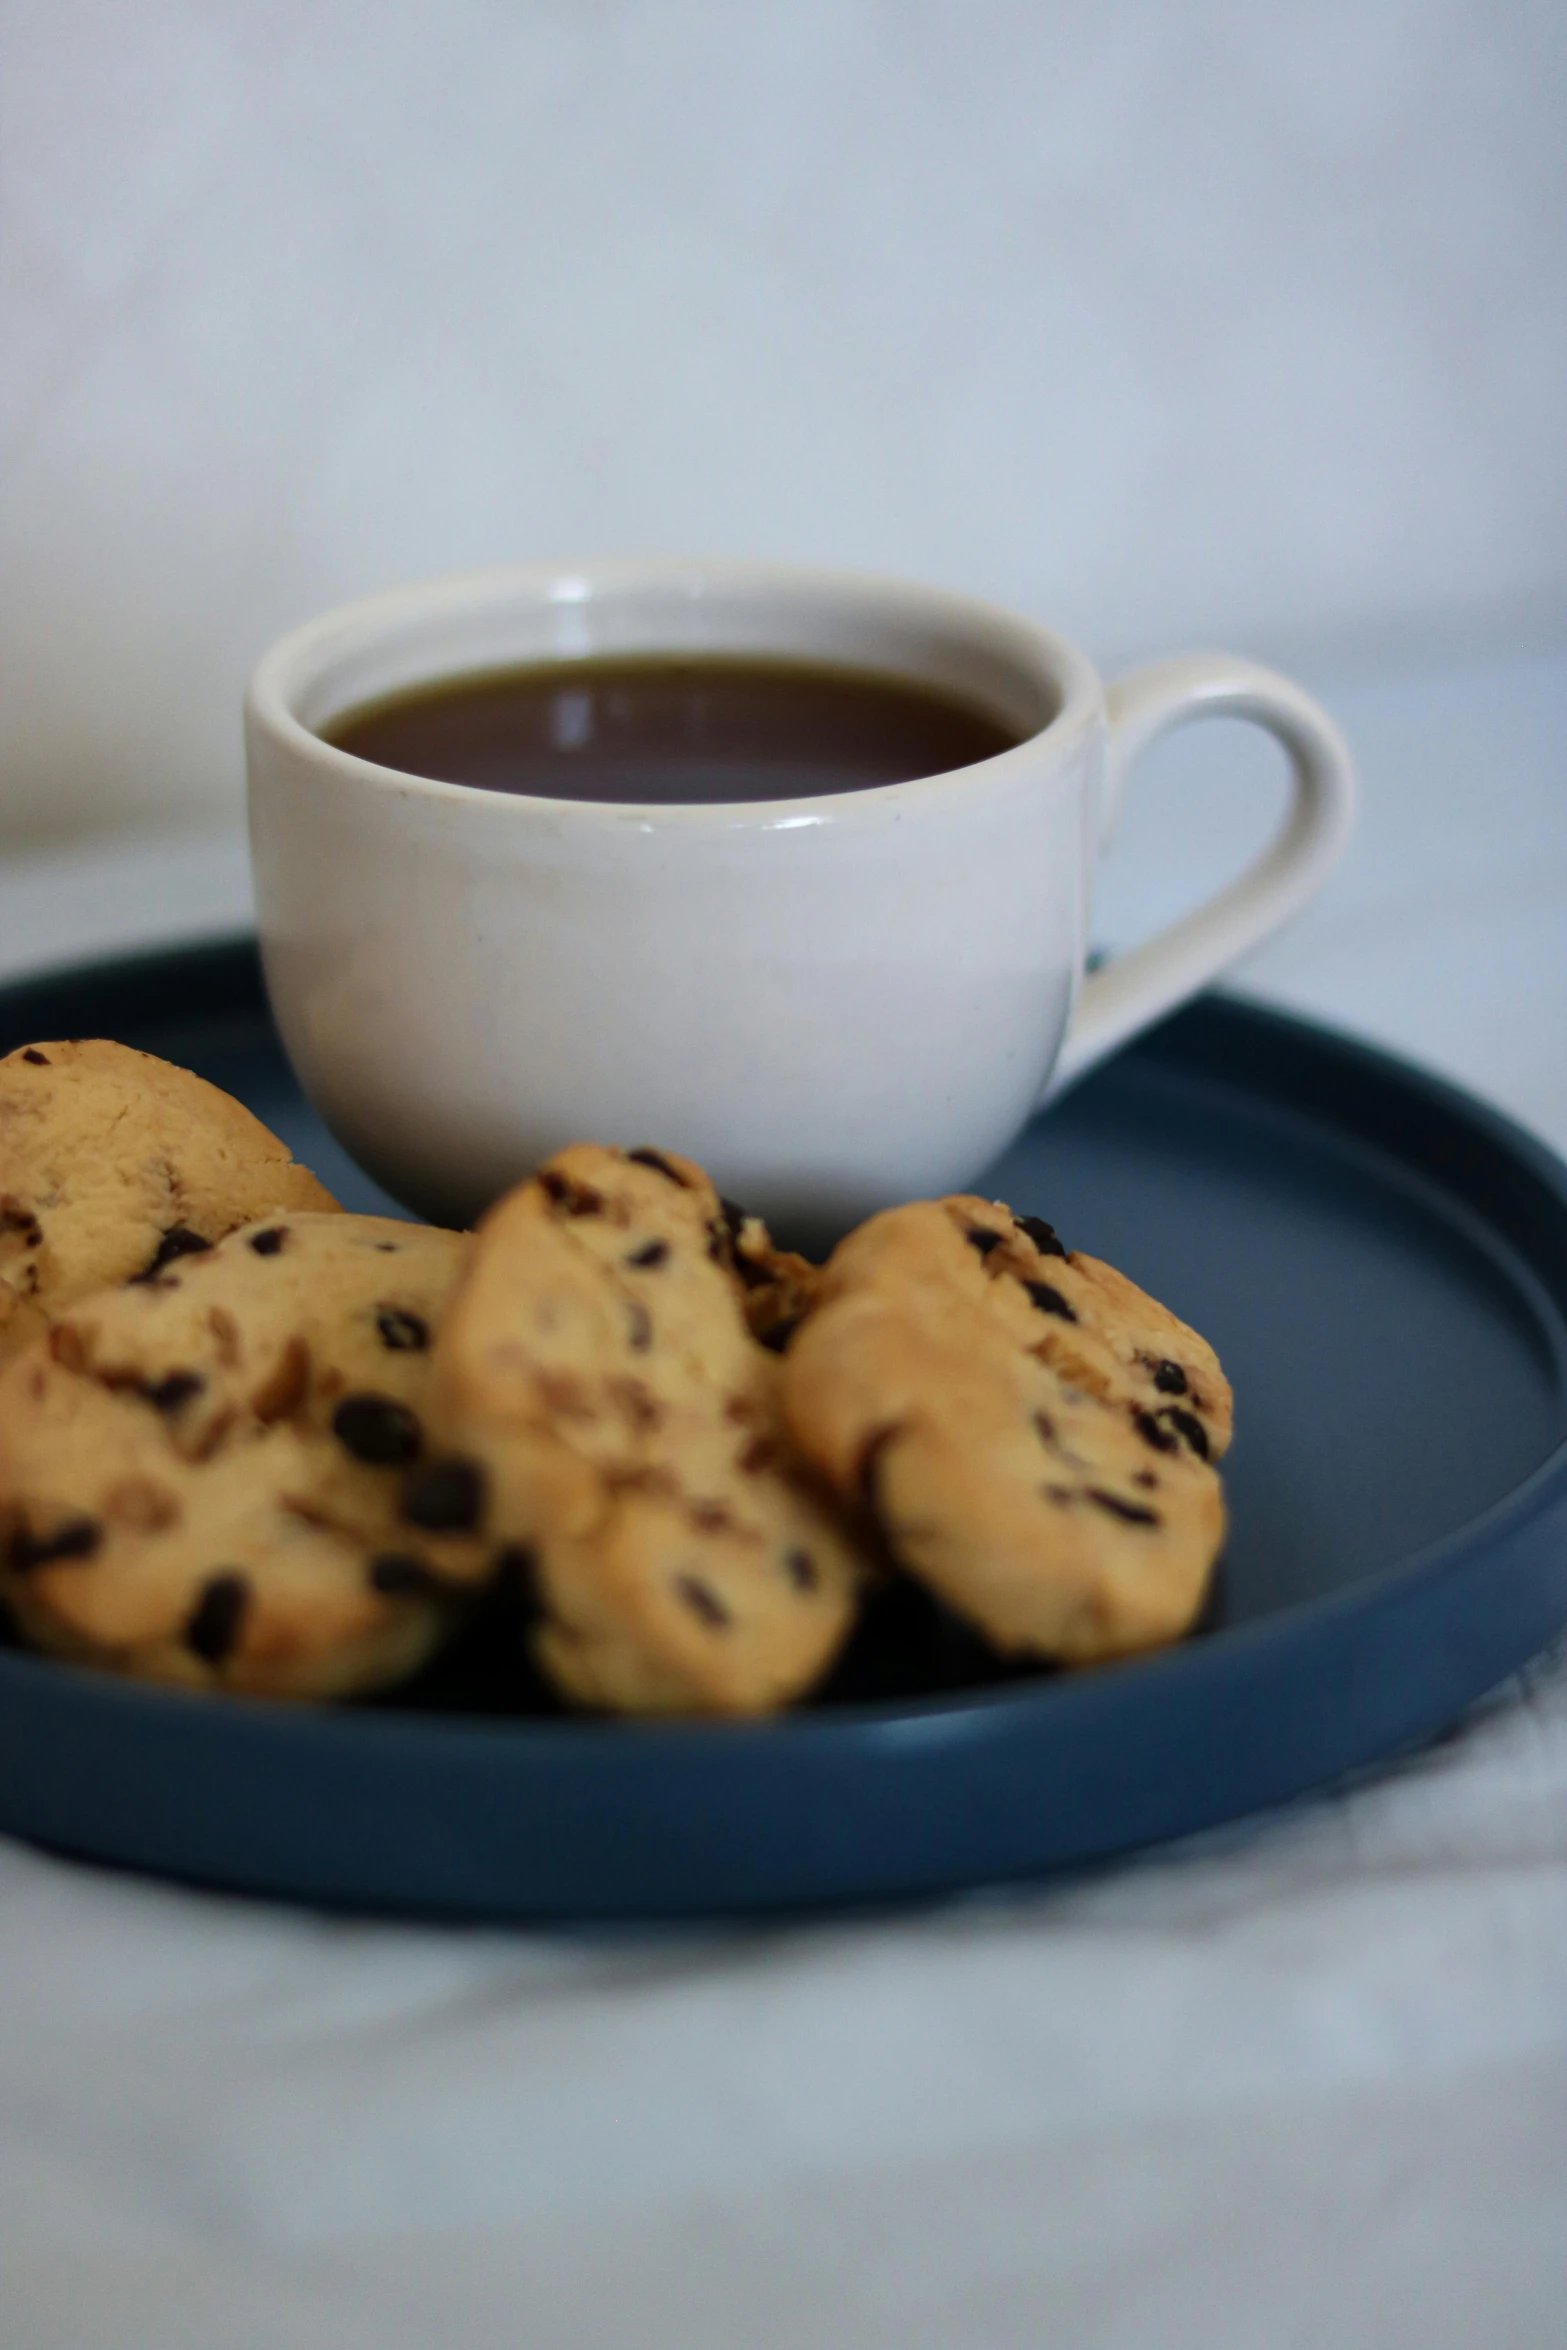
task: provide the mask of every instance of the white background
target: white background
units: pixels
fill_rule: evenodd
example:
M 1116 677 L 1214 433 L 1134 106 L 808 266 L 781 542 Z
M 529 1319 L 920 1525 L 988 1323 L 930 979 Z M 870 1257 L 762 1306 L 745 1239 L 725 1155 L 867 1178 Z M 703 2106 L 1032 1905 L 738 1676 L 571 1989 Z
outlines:
M 16 843 L 147 816 L 227 818 L 239 802 L 238 697 L 248 665 L 275 633 L 328 602 L 426 572 L 539 555 L 694 548 L 889 568 L 986 593 L 1056 621 L 1107 662 L 1207 639 L 1334 669 L 1460 646 L 1553 644 L 1567 633 L 1567 13 L 1556 0 L 1121 0 L 6 0 L 3 4 L 0 254 L 0 839 Z

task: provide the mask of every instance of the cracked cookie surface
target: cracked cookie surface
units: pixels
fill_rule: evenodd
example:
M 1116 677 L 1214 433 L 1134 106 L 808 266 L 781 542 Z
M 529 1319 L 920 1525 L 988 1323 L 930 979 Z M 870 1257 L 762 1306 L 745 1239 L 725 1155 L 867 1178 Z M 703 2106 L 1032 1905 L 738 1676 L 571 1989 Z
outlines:
M 844 1524 L 791 1452 L 778 1411 L 781 1356 L 759 1340 L 805 1309 L 815 1269 L 772 1249 L 761 1224 L 722 1202 L 701 1168 L 672 1154 L 581 1145 L 563 1151 L 485 1217 L 436 1349 L 435 1420 L 451 1454 L 409 1488 L 414 1516 L 479 1528 L 528 1578 L 531 1651 L 548 1677 L 575 1701 L 619 1711 L 747 1713 L 778 1707 L 811 1686 L 840 1646 L 853 1614 L 863 1564 Z
M 1066 1251 L 1048 1223 L 973 1197 L 900 1207 L 872 1218 L 838 1247 L 821 1276 L 818 1302 L 783 1362 L 783 1406 L 793 1438 L 844 1499 L 869 1508 L 894 1559 L 1006 1653 L 1084 1664 L 1166 1643 L 1188 1628 L 1199 1611 L 1226 1524 L 1215 1462 L 1231 1438 L 1231 1392 L 1208 1342 L 1108 1265 Z
M 293 1161 L 285 1144 L 238 1102 L 187 1070 L 106 1039 L 29 1044 L 0 1060 L 0 1359 L 24 1345 L 73 1301 L 104 1285 L 141 1278 L 187 1251 L 209 1245 L 246 1222 L 275 1211 L 335 1211 L 336 1203 L 314 1176 Z
M 388 1219 L 305 1212 L 266 1218 L 136 1284 L 97 1292 L 64 1310 L 50 1331 L 0 1369 L 0 1590 L 28 1640 L 50 1652 L 154 1679 L 288 1696 L 343 1695 L 385 1686 L 410 1672 L 443 1637 L 465 1588 L 488 1576 L 488 1557 L 472 1543 L 429 1540 L 403 1518 L 403 1487 L 428 1450 L 425 1420 L 434 1338 L 468 1244 L 462 1236 Z

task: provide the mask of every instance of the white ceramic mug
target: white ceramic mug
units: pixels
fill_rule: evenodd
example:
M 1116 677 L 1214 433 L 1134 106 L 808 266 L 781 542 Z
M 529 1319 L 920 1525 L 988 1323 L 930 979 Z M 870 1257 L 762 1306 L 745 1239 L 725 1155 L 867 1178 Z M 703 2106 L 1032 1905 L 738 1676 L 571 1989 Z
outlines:
M 1226 654 L 1165 660 L 1104 687 L 1084 655 L 1042 626 L 957 595 L 877 579 L 743 564 L 667 561 L 501 570 L 407 588 L 327 614 L 285 638 L 257 666 L 245 709 L 255 887 L 268 987 L 286 1046 L 308 1094 L 348 1150 L 389 1191 L 431 1218 L 462 1224 L 552 1150 L 574 1139 L 661 1144 L 700 1159 L 723 1188 L 789 1230 L 842 1228 L 878 1206 L 967 1184 L 1047 1098 L 1252 947 L 1315 892 L 1345 844 L 1355 794 L 1349 754 L 1327 714 L 1285 678 Z M 386 770 L 324 742 L 319 729 L 383 695 L 508 665 L 651 652 L 788 656 L 925 681 L 981 703 L 1024 737 L 1004 753 L 946 775 L 783 802 L 644 806 L 502 794 Z M 1240 879 L 1137 950 L 1084 978 L 1092 870 L 1131 762 L 1159 733 L 1204 714 L 1249 717 L 1282 742 L 1294 773 L 1292 806 L 1280 836 Z

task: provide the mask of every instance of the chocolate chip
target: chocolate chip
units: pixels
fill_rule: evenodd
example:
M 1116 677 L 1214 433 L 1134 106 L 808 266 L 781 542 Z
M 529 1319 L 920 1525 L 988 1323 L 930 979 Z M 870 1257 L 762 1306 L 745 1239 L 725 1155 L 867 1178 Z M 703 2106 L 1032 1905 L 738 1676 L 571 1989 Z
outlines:
M 968 1228 L 965 1234 L 966 1239 L 978 1252 L 982 1258 L 987 1257 L 996 1248 L 1002 1245 L 1003 1235 L 980 1227 Z
M 654 1239 L 629 1255 L 625 1260 L 628 1266 L 640 1269 L 653 1269 L 662 1265 L 667 1261 L 670 1251 L 668 1242 L 662 1239 Z
M 685 1179 L 673 1165 L 659 1152 L 649 1147 L 640 1147 L 625 1153 L 630 1162 L 645 1166 L 659 1173 L 679 1188 L 688 1188 Z
M 1054 1424 L 1046 1413 L 1037 1410 L 1033 1416 L 1033 1424 L 1042 1441 L 1049 1443 L 1054 1443 L 1056 1433 Z
M 1034 1242 L 1037 1249 L 1043 1254 L 1065 1258 L 1068 1254 L 1053 1226 L 1041 1217 L 1030 1215 L 1014 1218 L 1014 1225 Z
M 494 1563 L 495 1576 L 509 1593 L 524 1622 L 536 1622 L 548 1615 L 539 1580 L 537 1554 L 531 1546 L 519 1543 L 505 1546 L 497 1554 Z
M 47 1056 L 35 1048 L 30 1047 L 24 1049 L 22 1056 L 23 1060 L 33 1065 L 46 1066 L 50 1065 Z
M 408 1310 L 387 1306 L 377 1309 L 376 1326 L 384 1347 L 392 1351 L 425 1351 L 430 1345 L 430 1334 L 428 1326 L 422 1317 Z
M 1129 1501 L 1103 1489 L 1089 1488 L 1086 1497 L 1106 1513 L 1130 1524 L 1157 1526 L 1161 1522 L 1158 1512 L 1144 1505 Z
M 769 1285 L 775 1276 L 766 1265 L 737 1252 L 733 1259 L 733 1269 L 744 1287 L 754 1289 Z
M 1158 1477 L 1149 1470 L 1143 1469 L 1134 1473 L 1132 1481 L 1142 1489 L 1156 1489 L 1158 1484 Z
M 676 1577 L 675 1590 L 695 1615 L 714 1628 L 726 1627 L 731 1621 L 730 1610 L 708 1584 L 697 1576 L 687 1574 Z
M 50 1534 L 37 1535 L 24 1532 L 15 1535 L 10 1544 L 8 1562 L 14 1572 L 25 1574 L 41 1566 L 63 1560 L 89 1558 L 99 1549 L 102 1539 L 102 1528 L 94 1519 L 83 1515 L 68 1519 Z
M 202 1391 L 206 1383 L 202 1375 L 192 1370 L 175 1370 L 157 1381 L 145 1384 L 140 1391 L 159 1413 L 172 1415 L 194 1396 Z
M 271 1226 L 251 1236 L 249 1245 L 253 1252 L 263 1257 L 271 1257 L 280 1254 L 288 1237 L 287 1227 Z
M 31 1211 L 13 1202 L 0 1203 L 0 1232 L 15 1232 L 24 1236 L 24 1245 L 30 1248 L 38 1246 L 42 1239 L 42 1231 L 36 1215 Z
M 1177 1448 L 1177 1438 L 1169 1430 L 1161 1426 L 1154 1416 L 1145 1411 L 1138 1410 L 1133 1413 L 1133 1423 L 1139 1436 L 1156 1450 L 1169 1453 Z
M 410 1522 L 431 1532 L 471 1532 L 480 1522 L 485 1500 L 484 1473 L 476 1462 L 453 1456 L 428 1463 L 410 1482 L 403 1503 L 403 1516 Z
M 417 1417 L 404 1405 L 390 1397 L 368 1393 L 347 1396 L 334 1411 L 331 1424 L 335 1435 L 353 1457 L 372 1466 L 399 1466 L 411 1461 L 419 1451 L 423 1437 Z
M 410 1554 L 384 1553 L 374 1557 L 369 1564 L 368 1579 L 373 1589 L 388 1597 L 427 1596 L 443 1590 L 441 1579 L 419 1558 Z
M 799 1315 L 783 1317 L 758 1334 L 760 1344 L 779 1355 L 785 1353 L 791 1340 L 802 1324 L 804 1317 Z
M 133 1284 L 151 1282 L 167 1265 L 184 1256 L 208 1252 L 213 1244 L 187 1227 L 176 1225 L 165 1232 L 152 1258 L 141 1273 L 132 1277 Z
M 724 1221 L 732 1237 L 738 1239 L 750 1217 L 749 1211 L 727 1197 L 720 1196 L 720 1207 Z
M 211 1665 L 221 1662 L 236 1647 L 251 1598 L 250 1586 L 245 1576 L 236 1571 L 222 1571 L 208 1578 L 185 1623 L 183 1636 L 188 1649 Z
M 1048 1282 L 1024 1282 L 1022 1286 L 1033 1304 L 1040 1310 L 1060 1318 L 1070 1323 L 1076 1323 L 1079 1318 L 1060 1292 Z
M 629 1343 L 634 1351 L 647 1351 L 652 1343 L 653 1328 L 651 1316 L 639 1302 L 632 1300 L 627 1309 Z
M 1187 1391 L 1188 1383 L 1185 1373 L 1179 1364 L 1171 1360 L 1162 1360 L 1155 1366 L 1154 1379 L 1157 1390 L 1162 1393 L 1172 1395 L 1184 1395 Z
M 802 1548 L 794 1548 L 786 1554 L 784 1564 L 791 1580 L 799 1590 L 812 1590 L 818 1587 L 820 1578 L 816 1564 L 810 1553 Z
M 1210 1450 L 1206 1431 L 1194 1414 L 1180 1407 L 1170 1405 L 1160 1412 L 1159 1417 L 1174 1428 L 1198 1457 L 1206 1461 Z
M 553 1169 L 544 1169 L 538 1178 L 541 1188 L 552 1201 L 574 1217 L 592 1216 L 601 1213 L 604 1205 L 602 1195 L 594 1187 L 577 1181 Z

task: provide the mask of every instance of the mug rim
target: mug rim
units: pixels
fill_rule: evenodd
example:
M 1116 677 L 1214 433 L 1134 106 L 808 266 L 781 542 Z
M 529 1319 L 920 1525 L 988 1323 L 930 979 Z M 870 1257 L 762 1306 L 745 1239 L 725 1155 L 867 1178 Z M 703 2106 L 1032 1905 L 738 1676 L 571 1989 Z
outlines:
M 726 558 L 598 558 L 493 566 L 423 578 L 327 609 L 279 637 L 254 665 L 244 697 L 245 726 L 262 729 L 280 746 L 344 781 L 394 787 L 404 798 L 538 817 L 599 829 L 634 822 L 639 828 L 769 829 L 881 815 L 891 806 L 989 785 L 1004 790 L 1037 771 L 1041 745 L 1059 754 L 1104 712 L 1104 686 L 1088 657 L 1054 629 L 987 600 L 878 572 Z M 333 744 L 297 715 L 296 705 L 332 659 L 427 617 L 434 623 L 509 601 L 580 607 L 601 596 L 642 589 L 688 600 L 777 593 L 798 605 L 833 599 L 941 628 L 953 637 L 1005 639 L 1004 654 L 1035 682 L 1047 681 L 1058 700 L 1046 723 L 992 757 L 922 777 L 763 801 L 634 802 L 585 800 L 491 789 L 382 765 Z M 485 671 L 485 664 L 472 658 L 420 666 L 403 691 Z M 592 657 L 567 651 L 547 658 Z

